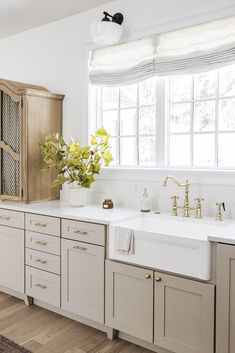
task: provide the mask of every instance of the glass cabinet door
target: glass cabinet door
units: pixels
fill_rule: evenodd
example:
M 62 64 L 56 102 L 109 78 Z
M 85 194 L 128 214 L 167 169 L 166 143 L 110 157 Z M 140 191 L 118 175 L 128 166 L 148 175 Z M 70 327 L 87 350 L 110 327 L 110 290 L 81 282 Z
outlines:
M 8 196 L 5 198 L 13 198 L 20 197 L 20 138 L 20 100 L 16 102 L 9 95 L 2 91 L 0 91 L 0 123 L 1 121 L 0 130 L 1 139 L 0 143 L 1 151 L 0 155 L 1 167 L 1 196 Z

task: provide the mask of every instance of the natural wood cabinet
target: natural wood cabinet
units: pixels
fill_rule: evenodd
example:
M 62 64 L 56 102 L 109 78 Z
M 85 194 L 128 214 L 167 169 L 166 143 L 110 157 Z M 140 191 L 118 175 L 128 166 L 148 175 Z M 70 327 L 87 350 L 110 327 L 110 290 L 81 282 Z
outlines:
M 217 249 L 217 294 L 216 337 L 216 353 L 235 353 L 235 246 L 231 245 L 218 244 Z
M 24 230 L 22 229 L 13 228 L 4 226 L 0 226 L 0 285 L 9 289 L 22 293 L 24 293 Z
M 42 173 L 41 169 L 45 167 L 41 155 L 39 143 L 43 140 L 46 135 L 53 133 L 61 133 L 62 119 L 62 103 L 64 96 L 52 93 L 42 87 L 10 81 L 0 79 L 0 185 L 0 199 L 26 202 L 55 199 L 58 198 L 59 189 L 51 189 L 51 183 L 54 178 L 53 172 L 47 173 Z
M 61 249 L 62 261 L 61 265 L 62 295 L 62 308 L 73 313 L 100 323 L 104 323 L 104 261 L 105 251 L 104 247 L 65 239 L 61 239 Z
M 155 272 L 155 295 L 154 332 L 154 343 L 158 346 L 169 350 L 175 353 L 214 353 L 214 286 L 210 284 L 204 283 Z
M 153 271 L 147 270 L 137 267 L 110 261 L 106 261 L 106 290 L 105 295 L 106 309 L 105 324 L 108 326 L 149 342 L 153 343 Z

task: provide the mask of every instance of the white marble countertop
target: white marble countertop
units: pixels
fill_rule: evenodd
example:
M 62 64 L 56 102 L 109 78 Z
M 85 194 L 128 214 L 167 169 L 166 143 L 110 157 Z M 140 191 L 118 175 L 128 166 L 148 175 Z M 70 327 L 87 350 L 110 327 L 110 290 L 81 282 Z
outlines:
M 88 204 L 83 207 L 70 207 L 67 202 L 56 200 L 58 201 L 51 201 L 28 204 L 12 203 L 4 202 L 0 204 L 0 208 L 18 211 L 38 214 L 56 217 L 83 221 L 108 225 L 143 215 L 140 210 L 122 207 L 116 207 L 112 209 L 103 209 L 101 205 L 93 204 Z M 235 245 L 235 220 L 224 220 L 221 222 L 217 222 L 212 218 L 203 218 L 203 223 L 208 225 L 213 223 L 213 232 L 207 235 L 209 241 L 226 243 Z
M 67 202 L 61 201 L 52 201 L 33 203 L 29 204 L 11 203 L 6 202 L 0 203 L 0 209 L 2 208 L 12 210 L 37 214 L 57 217 L 90 222 L 108 225 L 115 222 L 131 218 L 139 215 L 140 211 L 133 209 L 121 207 L 116 207 L 112 209 L 103 209 L 101 205 L 93 204 L 88 204 L 83 207 L 75 207 L 69 206 Z

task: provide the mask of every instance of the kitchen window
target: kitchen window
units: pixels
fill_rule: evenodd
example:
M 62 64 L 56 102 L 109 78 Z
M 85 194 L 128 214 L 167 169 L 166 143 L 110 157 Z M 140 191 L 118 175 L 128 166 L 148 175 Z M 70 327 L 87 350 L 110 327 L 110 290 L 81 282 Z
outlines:
M 113 165 L 127 167 L 168 167 L 213 168 L 230 169 L 235 168 L 235 65 L 230 65 L 214 70 L 200 73 L 165 77 L 156 76 L 138 83 L 119 87 L 100 87 L 90 85 L 90 109 L 92 118 L 91 125 L 91 130 L 102 126 L 111 134 L 111 142 L 114 159 Z

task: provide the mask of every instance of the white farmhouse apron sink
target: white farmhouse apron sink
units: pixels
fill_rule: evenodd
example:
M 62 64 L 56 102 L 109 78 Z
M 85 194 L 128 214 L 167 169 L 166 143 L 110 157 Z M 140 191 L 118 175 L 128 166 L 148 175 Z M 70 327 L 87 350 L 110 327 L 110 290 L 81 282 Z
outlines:
M 200 220 L 191 218 L 189 219 L 181 217 L 174 217 L 166 215 L 153 215 L 140 216 L 127 221 L 121 222 L 114 225 L 110 228 L 109 239 L 109 258 L 112 259 L 140 265 L 196 278 L 208 281 L 211 277 L 211 244 L 207 237 L 221 233 L 221 229 L 226 229 L 227 222 L 217 222 L 211 219 Z M 134 250 L 133 254 L 123 254 L 115 249 L 115 227 L 120 227 L 134 230 Z

